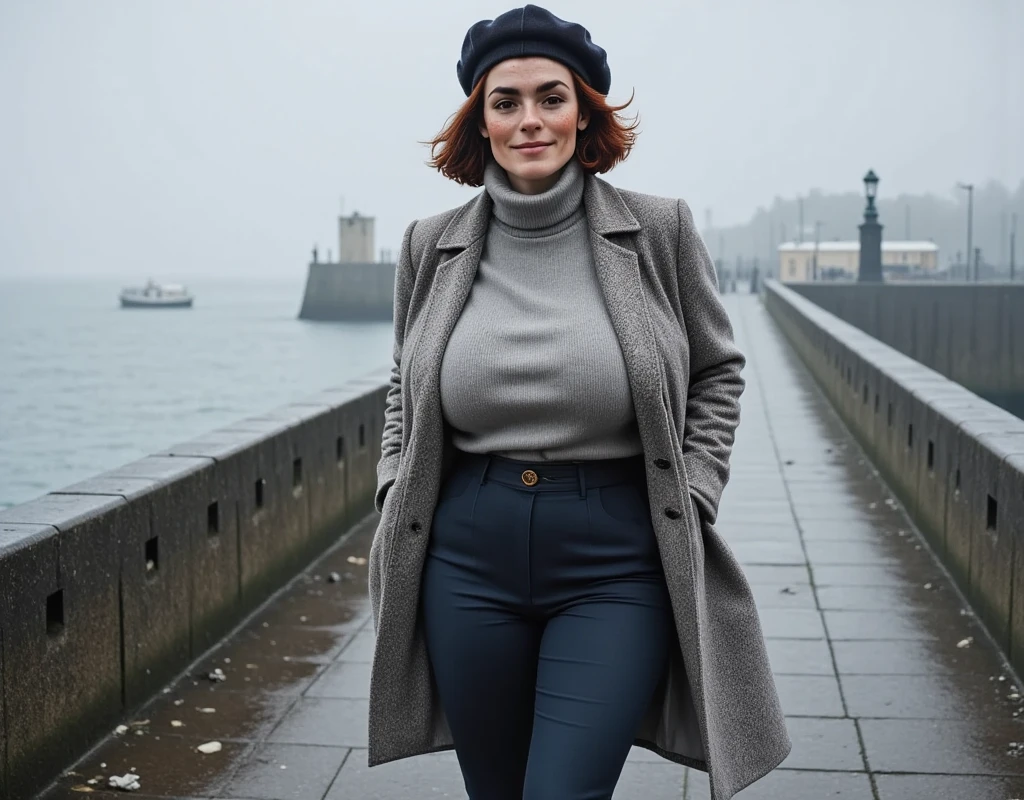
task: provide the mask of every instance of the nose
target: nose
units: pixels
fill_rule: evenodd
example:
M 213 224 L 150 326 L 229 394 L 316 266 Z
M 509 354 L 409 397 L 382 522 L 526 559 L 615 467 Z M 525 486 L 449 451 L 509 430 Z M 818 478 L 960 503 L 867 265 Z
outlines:
M 536 106 L 532 103 L 526 103 L 524 110 L 524 115 L 521 124 L 521 130 L 535 130 L 541 126 L 541 120 Z

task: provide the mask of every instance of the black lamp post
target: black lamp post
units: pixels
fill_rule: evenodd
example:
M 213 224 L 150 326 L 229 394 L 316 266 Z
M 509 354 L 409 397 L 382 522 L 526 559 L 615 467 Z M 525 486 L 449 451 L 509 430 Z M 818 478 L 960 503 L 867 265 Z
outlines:
M 860 242 L 858 282 L 883 282 L 882 263 L 882 233 L 883 227 L 878 221 L 878 214 L 875 201 L 879 179 L 873 171 L 869 170 L 864 179 L 867 202 L 864 213 L 864 222 L 859 226 L 860 234 Z

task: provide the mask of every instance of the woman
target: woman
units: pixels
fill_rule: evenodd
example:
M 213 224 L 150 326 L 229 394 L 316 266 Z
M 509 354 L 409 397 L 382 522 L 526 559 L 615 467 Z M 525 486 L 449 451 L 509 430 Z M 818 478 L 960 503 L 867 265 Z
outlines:
M 710 773 L 713 800 L 724 800 L 780 764 L 790 748 L 749 586 L 728 548 L 713 528 L 738 418 L 744 361 L 717 293 L 715 272 L 685 203 L 615 189 L 597 177 L 628 155 L 635 133 L 604 100 L 611 82 L 605 53 L 583 28 L 530 5 L 470 27 L 456 72 L 468 100 L 434 142 L 434 167 L 458 182 L 485 188 L 463 207 L 409 225 L 396 273 L 394 366 L 388 395 L 375 506 L 382 515 L 370 554 L 370 589 L 377 635 L 371 682 L 369 764 L 455 747 L 471 800 L 610 798 L 631 744 Z

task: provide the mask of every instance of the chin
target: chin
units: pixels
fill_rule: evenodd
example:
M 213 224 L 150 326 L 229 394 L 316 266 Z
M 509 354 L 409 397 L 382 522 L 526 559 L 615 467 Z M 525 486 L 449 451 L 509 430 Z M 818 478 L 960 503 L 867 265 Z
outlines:
M 532 161 L 528 163 L 521 163 L 516 165 L 510 172 L 523 180 L 542 180 L 551 176 L 563 168 L 567 162 L 560 162 L 555 159 L 544 159 L 544 161 Z

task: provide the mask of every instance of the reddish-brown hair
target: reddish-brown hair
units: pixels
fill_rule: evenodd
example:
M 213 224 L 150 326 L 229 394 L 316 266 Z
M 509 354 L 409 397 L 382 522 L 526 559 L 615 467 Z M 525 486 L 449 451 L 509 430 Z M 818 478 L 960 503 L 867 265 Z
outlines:
M 483 184 L 485 166 L 491 152 L 490 142 L 479 133 L 483 122 L 483 91 L 486 80 L 486 75 L 477 82 L 472 92 L 459 109 L 450 117 L 445 126 L 433 139 L 425 143 L 431 146 L 431 158 L 427 163 L 448 178 L 460 184 L 477 187 Z M 577 98 L 581 112 L 590 117 L 587 129 L 577 132 L 576 156 L 587 173 L 606 173 L 628 156 L 635 142 L 639 119 L 627 120 L 618 113 L 632 104 L 633 96 L 621 106 L 609 105 L 606 98 L 584 82 L 576 73 L 572 72 Z

